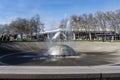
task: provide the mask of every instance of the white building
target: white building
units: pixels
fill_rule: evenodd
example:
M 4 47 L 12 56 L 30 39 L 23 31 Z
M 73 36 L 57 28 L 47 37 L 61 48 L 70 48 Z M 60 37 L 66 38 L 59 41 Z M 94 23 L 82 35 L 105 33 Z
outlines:
M 102 32 L 104 31 L 95 31 L 89 30 L 91 31 L 85 31 L 83 28 L 82 30 L 78 29 L 71 29 L 70 31 L 66 31 L 66 29 L 58 28 L 60 29 L 51 30 L 43 32 L 40 33 L 40 37 L 42 35 L 43 36 L 47 39 L 55 40 L 59 39 L 68 40 L 66 39 L 79 40 L 102 40 L 104 38 L 106 40 L 107 40 L 111 39 L 112 35 L 115 39 L 115 33 L 110 31 Z

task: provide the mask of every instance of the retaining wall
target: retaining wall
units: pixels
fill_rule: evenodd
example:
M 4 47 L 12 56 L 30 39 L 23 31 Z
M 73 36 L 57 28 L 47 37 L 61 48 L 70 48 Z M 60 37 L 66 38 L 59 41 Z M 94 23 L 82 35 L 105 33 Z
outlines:
M 65 44 L 70 46 L 77 51 L 84 52 L 120 52 L 120 43 L 118 42 L 111 43 L 109 42 L 55 42 L 51 44 L 52 43 L 44 42 L 10 42 L 6 43 L 2 43 L 0 46 L 13 50 L 29 51 L 31 51 L 43 49 L 47 49 L 51 47 L 53 45 L 61 44 Z

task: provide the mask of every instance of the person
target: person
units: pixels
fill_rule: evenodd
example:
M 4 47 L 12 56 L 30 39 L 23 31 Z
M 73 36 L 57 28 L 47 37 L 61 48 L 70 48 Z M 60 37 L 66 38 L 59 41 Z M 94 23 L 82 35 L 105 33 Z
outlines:
M 110 36 L 110 42 L 112 42 L 112 36 Z
M 2 34 L 0 37 L 0 44 L 1 46 L 3 36 Z
M 105 41 L 105 37 L 103 35 L 102 40 L 104 43 Z
M 1 41 L 4 41 L 4 38 L 3 40 L 4 36 L 2 35 L 1 37 Z
M 0 37 L 0 46 L 1 44 L 1 35 Z
M 113 42 L 114 38 L 114 36 L 111 37 L 111 42 Z

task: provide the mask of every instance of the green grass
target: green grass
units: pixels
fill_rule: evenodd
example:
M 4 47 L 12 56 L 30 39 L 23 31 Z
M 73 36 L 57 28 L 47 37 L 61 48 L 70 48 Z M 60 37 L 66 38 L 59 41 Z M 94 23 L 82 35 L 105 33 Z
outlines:
M 15 40 L 10 42 L 41 42 L 39 41 L 36 39 L 29 40 L 26 39 L 22 40 Z M 42 42 L 44 41 L 40 41 Z
M 76 41 L 87 42 L 102 42 L 102 40 L 73 40 Z
M 102 40 L 75 40 L 73 41 L 85 42 L 103 42 Z M 120 42 L 120 40 L 113 40 L 113 42 Z M 109 42 L 111 41 L 109 40 L 105 40 L 104 42 Z
M 113 40 L 113 42 L 120 42 L 120 40 Z
M 9 41 L 12 42 L 47 42 L 45 41 L 39 41 L 36 39 L 29 40 L 25 39 L 27 40 L 19 40 Z M 71 40 L 73 41 L 77 42 L 75 41 L 80 42 L 103 42 L 102 40 Z M 54 42 L 68 42 L 66 41 L 60 40 L 62 41 L 59 40 Z M 111 42 L 120 42 L 120 40 L 114 40 Z M 109 42 L 111 41 L 109 40 L 105 40 L 104 42 Z

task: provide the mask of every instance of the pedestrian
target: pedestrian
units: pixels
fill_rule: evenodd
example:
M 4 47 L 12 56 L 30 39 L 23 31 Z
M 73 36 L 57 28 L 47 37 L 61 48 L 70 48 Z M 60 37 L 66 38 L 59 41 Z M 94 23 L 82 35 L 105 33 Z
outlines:
M 110 36 L 110 42 L 112 42 L 112 36 Z
M 105 37 L 103 35 L 102 40 L 104 43 L 105 41 Z
M 114 36 L 111 37 L 111 42 L 113 42 L 114 38 Z

